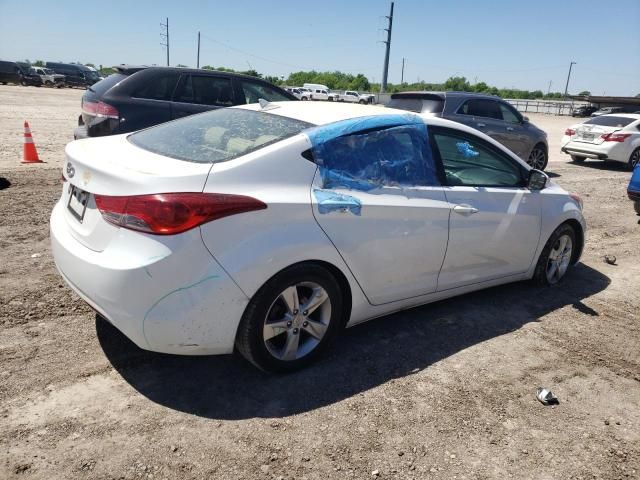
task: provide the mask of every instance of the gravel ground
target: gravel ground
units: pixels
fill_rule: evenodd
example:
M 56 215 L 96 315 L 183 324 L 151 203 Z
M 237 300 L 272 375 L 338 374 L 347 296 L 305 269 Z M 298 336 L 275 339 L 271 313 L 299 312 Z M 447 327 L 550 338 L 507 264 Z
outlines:
M 530 114 L 531 120 L 549 132 L 553 155 L 547 171 L 565 188 L 582 194 L 590 230 L 582 261 L 557 288 L 539 288 L 525 282 L 490 289 L 382 318 L 346 331 L 318 364 L 295 374 L 272 376 L 260 373 L 236 356 L 187 358 L 141 352 L 112 327 L 101 320 L 63 284 L 52 261 L 48 237 L 48 215 L 60 193 L 59 169 L 79 111 L 81 91 L 0 86 L 0 185 L 0 218 L 0 478 L 194 479 L 205 478 L 271 479 L 383 478 L 414 479 L 619 479 L 640 477 L 640 299 L 640 226 L 624 191 L 631 174 L 616 166 L 593 161 L 577 166 L 557 151 L 559 138 L 572 119 Z M 44 165 L 20 165 L 23 120 L 29 120 Z M 544 407 L 534 397 L 537 386 L 549 387 L 560 399 L 559 406 Z M 603 262 L 606 253 L 617 256 L 617 266 Z

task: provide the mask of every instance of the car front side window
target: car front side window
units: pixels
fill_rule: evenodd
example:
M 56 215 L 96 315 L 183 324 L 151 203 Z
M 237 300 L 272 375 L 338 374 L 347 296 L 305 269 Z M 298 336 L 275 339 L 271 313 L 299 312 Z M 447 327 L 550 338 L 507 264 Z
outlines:
M 436 129 L 432 134 L 441 158 L 447 185 L 452 186 L 495 187 L 524 187 L 524 176 L 523 167 L 513 160 L 484 141 L 472 135 L 448 129 Z
M 501 112 L 503 120 L 510 123 L 518 124 L 522 122 L 521 116 L 510 106 L 501 102 L 499 105 Z

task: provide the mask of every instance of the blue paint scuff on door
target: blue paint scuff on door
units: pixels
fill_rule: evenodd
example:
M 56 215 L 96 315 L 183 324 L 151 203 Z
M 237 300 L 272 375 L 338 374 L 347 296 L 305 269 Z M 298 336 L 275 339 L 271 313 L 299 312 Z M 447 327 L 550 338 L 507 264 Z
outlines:
M 358 199 L 352 196 L 339 193 L 327 190 L 314 189 L 313 191 L 318 203 L 318 209 L 320 214 L 326 214 L 335 211 L 348 211 L 355 215 L 359 216 L 361 213 L 362 204 Z

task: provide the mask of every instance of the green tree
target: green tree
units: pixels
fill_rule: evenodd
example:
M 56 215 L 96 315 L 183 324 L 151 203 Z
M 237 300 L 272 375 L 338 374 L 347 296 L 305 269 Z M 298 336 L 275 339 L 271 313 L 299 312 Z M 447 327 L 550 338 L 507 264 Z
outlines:
M 578 92 L 578 96 L 590 96 L 592 92 L 584 90 L 586 91 L 581 91 L 579 94 Z
M 473 91 L 471 86 L 465 77 L 461 77 L 455 76 L 457 77 L 450 77 L 445 81 L 444 86 L 445 91 Z
M 176 67 L 188 67 L 187 65 L 181 64 L 177 64 Z
M 45 66 L 45 62 L 41 60 L 36 60 L 33 65 L 39 67 L 43 67 Z

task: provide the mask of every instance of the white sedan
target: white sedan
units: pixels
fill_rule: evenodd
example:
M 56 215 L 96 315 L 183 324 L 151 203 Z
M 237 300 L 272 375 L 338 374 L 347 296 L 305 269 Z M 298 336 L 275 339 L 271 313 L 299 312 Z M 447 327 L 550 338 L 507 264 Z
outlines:
M 633 114 L 618 113 L 614 114 L 604 115 L 591 118 L 582 123 L 571 126 L 566 130 L 561 142 L 561 151 L 570 155 L 573 161 L 582 163 L 586 159 L 611 160 L 626 163 L 632 170 L 640 161 L 640 114 Z
M 225 354 L 237 350 L 261 369 L 276 371 L 296 369 L 315 358 L 344 325 L 349 326 L 389 313 L 499 284 L 530 279 L 544 285 L 556 284 L 581 255 L 586 230 L 581 202 L 489 137 L 462 124 L 381 107 L 315 102 L 262 103 L 207 112 L 130 134 L 75 141 L 67 145 L 62 196 L 51 215 L 51 241 L 56 264 L 65 281 L 99 313 L 143 349 L 176 354 Z

